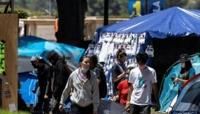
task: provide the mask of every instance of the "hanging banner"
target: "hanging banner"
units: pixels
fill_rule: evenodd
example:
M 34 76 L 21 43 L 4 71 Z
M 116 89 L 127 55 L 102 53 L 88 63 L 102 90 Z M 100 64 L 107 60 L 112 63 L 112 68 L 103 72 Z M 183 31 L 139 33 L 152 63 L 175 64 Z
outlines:
M 94 44 L 90 44 L 88 49 L 87 50 L 87 54 L 92 55 L 90 54 L 94 54 L 98 55 L 99 61 L 100 62 L 104 62 L 107 67 L 106 68 L 106 69 L 110 69 L 114 60 L 115 60 L 115 56 L 118 49 L 123 48 L 125 49 L 128 56 L 128 60 L 126 61 L 126 65 L 128 65 L 134 63 L 135 63 L 135 61 L 134 56 L 138 53 L 140 49 L 140 45 L 145 43 L 145 38 L 146 34 L 144 33 L 139 35 L 137 34 L 130 33 L 130 34 L 112 33 L 104 33 L 100 35 L 98 43 Z
M 113 88 L 112 80 L 112 76 L 111 71 L 112 67 L 116 62 L 116 53 L 118 49 L 123 48 L 125 49 L 127 55 L 127 59 L 125 62 L 125 66 L 126 64 L 127 68 L 133 68 L 137 65 L 136 62 L 136 54 L 139 52 L 146 52 L 149 56 L 149 61 L 148 59 L 147 64 L 150 63 L 151 65 L 151 61 L 154 55 L 154 50 L 152 45 L 150 41 L 148 40 L 147 35 L 146 33 L 137 34 L 131 33 L 112 33 L 109 32 L 105 33 L 101 33 L 99 37 L 97 42 L 95 38 L 94 41 L 94 42 L 89 45 L 87 50 L 85 54 L 89 56 L 92 55 L 97 55 L 98 57 L 99 62 L 103 63 L 105 73 L 107 82 L 108 94 L 108 99 L 113 95 L 112 86 Z

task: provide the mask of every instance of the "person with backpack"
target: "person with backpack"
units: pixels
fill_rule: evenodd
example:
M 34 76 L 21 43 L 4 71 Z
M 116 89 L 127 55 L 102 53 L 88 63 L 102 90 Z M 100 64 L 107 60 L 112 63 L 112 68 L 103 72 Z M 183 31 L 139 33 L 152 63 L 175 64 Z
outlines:
M 96 55 L 92 55 L 91 57 L 90 55 L 90 67 L 95 74 L 97 78 L 99 86 L 99 93 L 100 99 L 103 98 L 105 98 L 107 94 L 107 90 L 106 79 L 103 67 L 99 64 L 98 63 L 98 59 Z
M 71 70 L 69 69 L 65 60 L 63 56 L 62 58 L 58 53 L 54 51 L 50 51 L 48 54 L 48 59 L 51 63 L 53 68 L 53 75 L 51 79 L 52 81 L 52 85 L 51 87 L 52 91 L 52 95 L 51 106 L 53 113 L 54 114 L 58 114 L 58 113 L 60 114 L 61 113 L 59 109 L 58 110 L 59 106 L 59 102 L 61 97 L 61 95 L 64 89 L 67 82 L 68 78 L 71 73 Z

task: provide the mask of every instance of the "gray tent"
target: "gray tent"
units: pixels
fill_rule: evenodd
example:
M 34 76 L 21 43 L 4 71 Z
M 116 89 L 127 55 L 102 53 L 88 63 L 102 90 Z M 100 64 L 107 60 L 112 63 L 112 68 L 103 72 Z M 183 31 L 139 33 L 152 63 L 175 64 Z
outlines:
M 17 67 L 18 69 L 18 73 L 28 72 L 33 70 L 33 67 L 30 60 L 30 57 L 18 57 L 18 63 Z

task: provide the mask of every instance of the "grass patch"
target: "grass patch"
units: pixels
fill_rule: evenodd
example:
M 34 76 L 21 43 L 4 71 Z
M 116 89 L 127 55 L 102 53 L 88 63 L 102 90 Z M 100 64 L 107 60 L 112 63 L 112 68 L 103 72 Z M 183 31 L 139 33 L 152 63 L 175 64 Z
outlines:
M 17 111 L 19 112 L 11 112 L 0 109 L 0 114 L 31 114 L 27 112 Z

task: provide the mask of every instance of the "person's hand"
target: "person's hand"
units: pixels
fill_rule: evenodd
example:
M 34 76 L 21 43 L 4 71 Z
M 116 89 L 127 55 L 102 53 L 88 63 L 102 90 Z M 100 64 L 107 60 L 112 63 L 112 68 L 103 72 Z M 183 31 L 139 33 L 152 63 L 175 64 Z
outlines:
M 48 95 L 46 93 L 44 96 L 44 99 L 48 99 Z
M 180 79 L 179 78 L 175 78 L 174 81 L 174 82 L 178 83 L 176 82 L 180 82 Z
M 130 110 L 130 102 L 128 100 L 124 108 L 128 113 Z
M 117 101 L 119 97 L 118 96 L 118 95 L 114 96 L 113 96 L 111 100 L 115 102 L 116 101 Z
M 174 78 L 174 82 L 178 82 L 178 78 Z
M 126 72 L 126 74 L 129 74 L 130 73 L 130 69 L 127 69 Z
M 124 71 L 121 76 L 121 78 L 122 78 L 126 76 L 126 72 Z
M 59 106 L 59 110 L 62 111 L 63 111 L 63 104 L 60 104 Z

